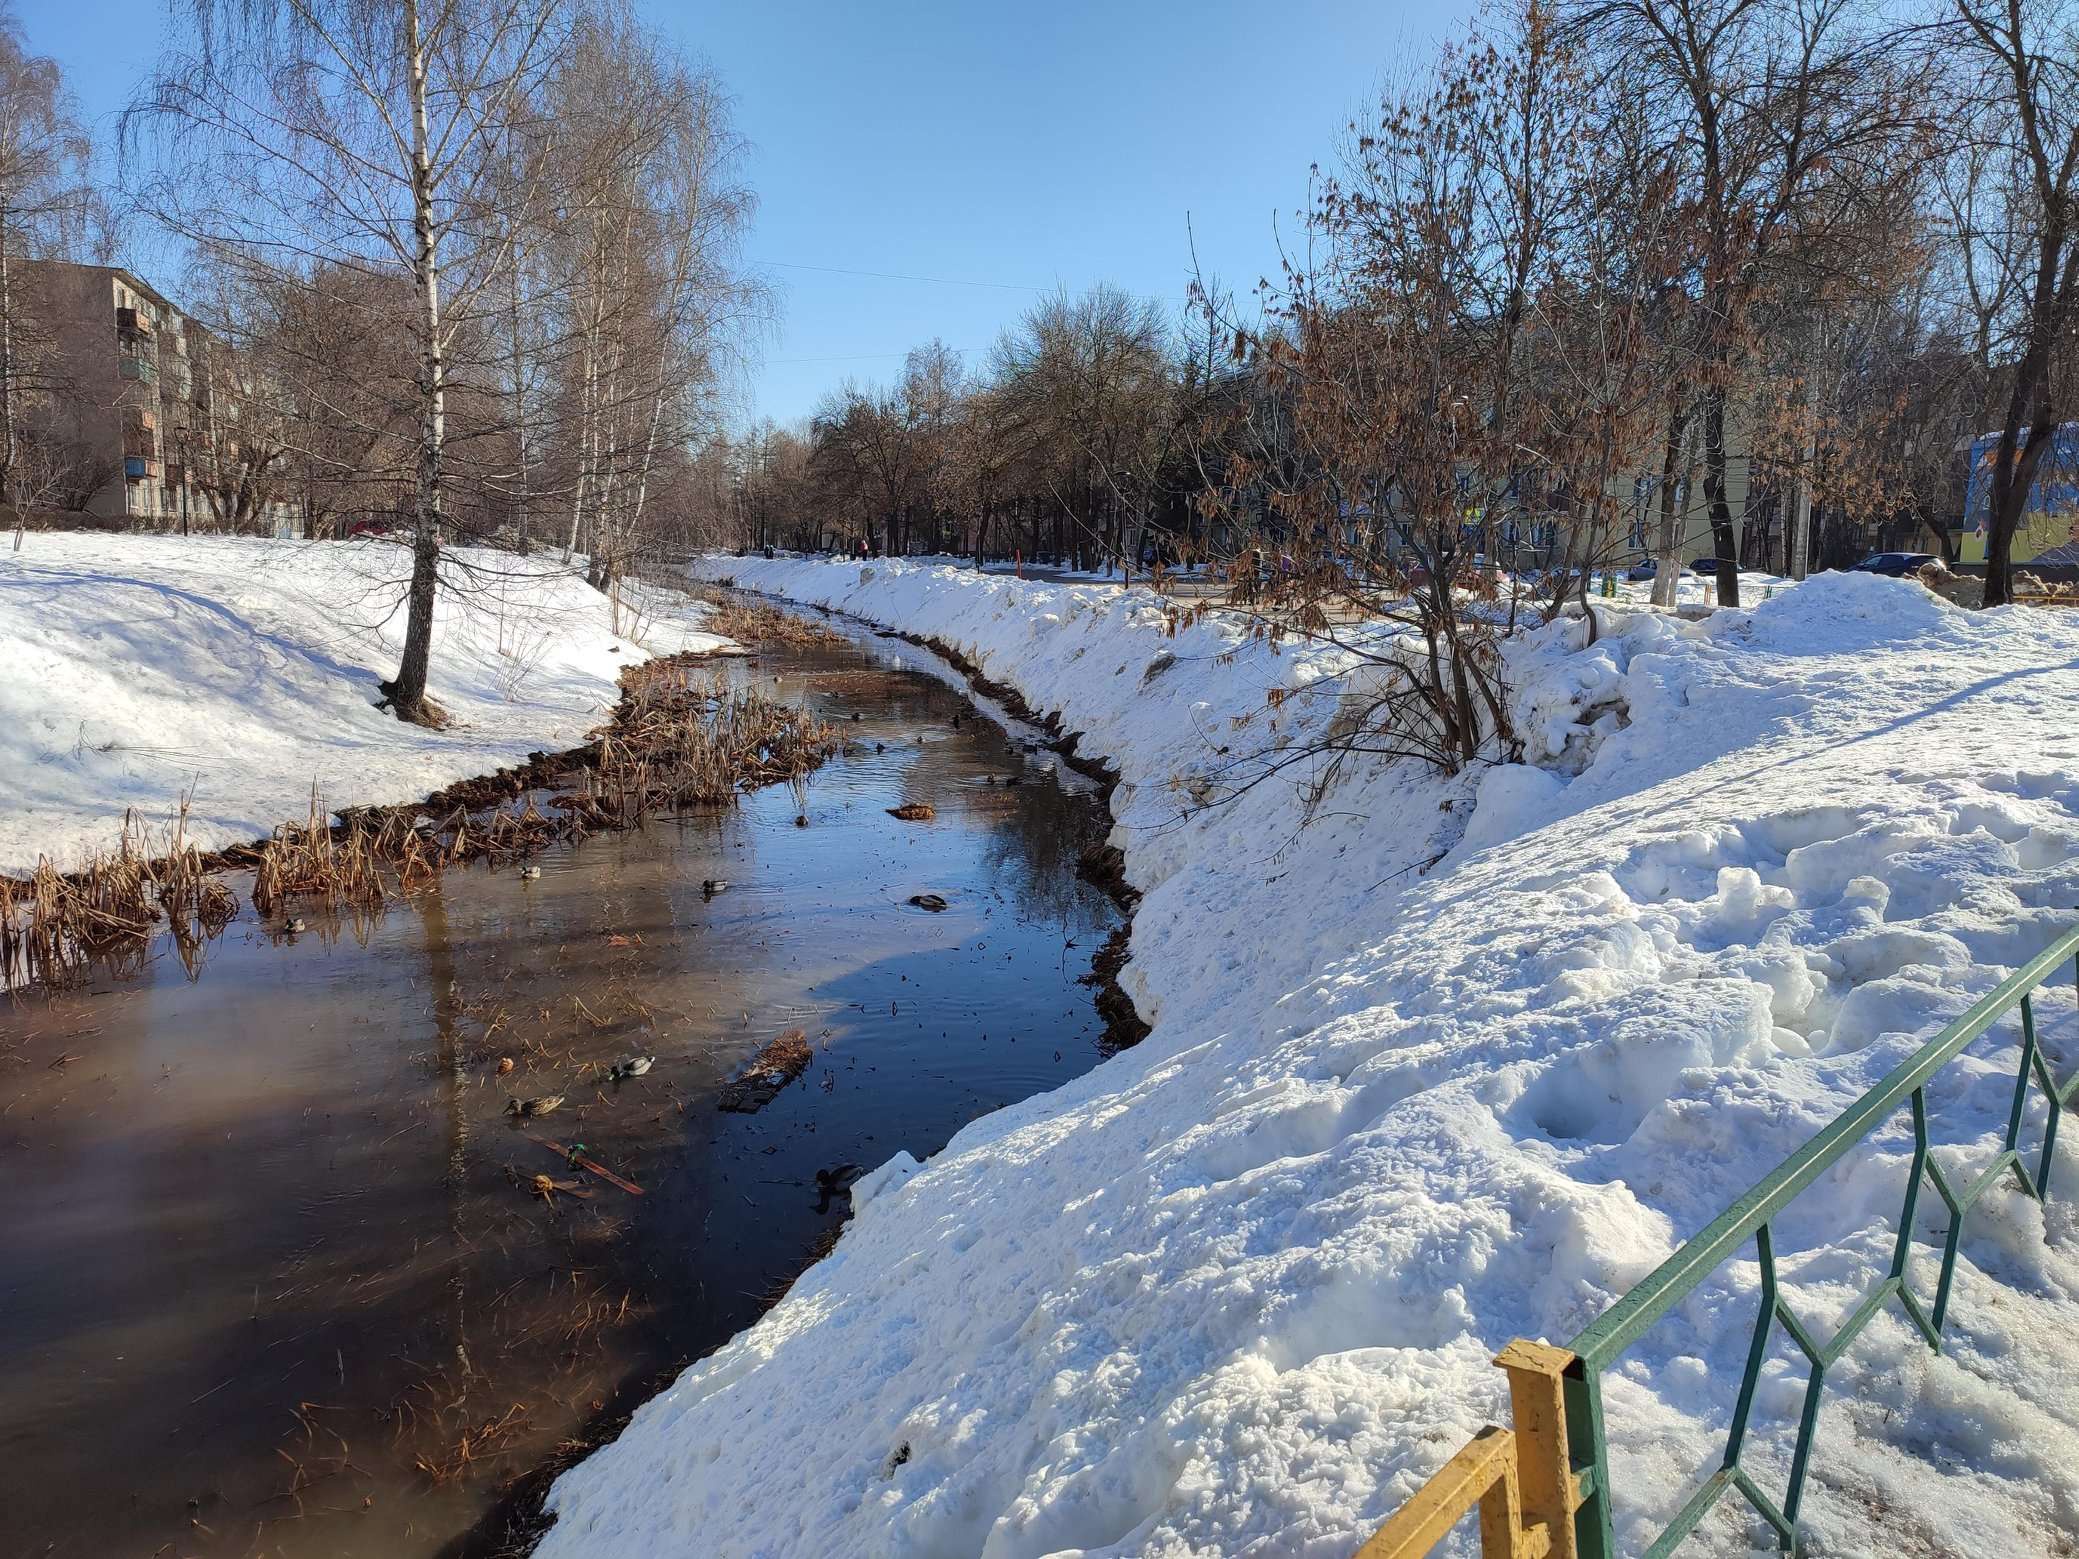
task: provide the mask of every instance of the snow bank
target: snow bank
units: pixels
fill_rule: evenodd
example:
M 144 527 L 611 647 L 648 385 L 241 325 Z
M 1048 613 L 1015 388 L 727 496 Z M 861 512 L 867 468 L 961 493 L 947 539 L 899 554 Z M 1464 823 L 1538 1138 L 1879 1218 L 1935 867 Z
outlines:
M 1906 582 L 1836 575 L 1694 625 L 1640 613 L 1586 648 L 1581 624 L 1557 624 L 1518 646 L 1510 665 L 1533 764 L 1449 782 L 1401 768 L 1347 769 L 1298 828 L 1303 766 L 1208 810 L 1230 766 L 1331 718 L 1346 668 L 1331 650 L 1271 648 L 1213 620 L 1175 634 L 1146 593 L 1031 584 L 944 567 L 712 559 L 708 572 L 943 639 L 1087 736 L 1124 774 L 1113 804 L 1140 906 L 1127 982 L 1155 1029 L 1146 1042 L 1060 1089 L 973 1123 L 916 1173 L 888 1175 L 836 1248 L 763 1321 L 684 1374 L 607 1447 L 557 1482 L 542 1559 L 661 1554 L 805 1556 L 1273 1555 L 1341 1559 L 1503 1402 L 1492 1353 L 1515 1334 L 1563 1342 L 1930 1032 L 2068 924 L 2079 897 L 2079 618 L 2012 610 L 1966 616 Z M 2045 1554 L 2079 1521 L 2079 1258 L 2072 1200 L 2043 1209 L 2001 1188 L 1966 1236 L 1948 1348 L 1937 1358 L 1888 1315 L 1838 1365 L 1806 1508 L 1814 1553 Z M 1747 1258 L 1716 1272 L 1607 1377 L 1621 1543 L 1634 1552 L 1718 1456 L 1759 1288 Z M 1776 1225 L 1788 1297 L 1821 1334 L 1884 1269 L 1910 1145 L 1903 1120 L 1845 1162 Z M 1952 1066 L 1932 1089 L 1938 1152 L 1951 1168 L 1984 1162 L 2005 1119 L 2016 1041 L 2002 1031 Z M 1760 1387 L 1751 1444 L 1783 1468 L 1805 1376 L 1778 1348 Z M 2066 1070 L 2079 1061 L 2079 1022 L 2064 988 L 2044 995 L 2047 1044 Z M 1754 1527 L 1725 1510 L 1698 1540 L 1701 1553 L 1760 1547 Z
M 25 872 L 45 853 L 65 867 L 112 841 L 126 807 L 158 819 L 192 786 L 191 834 L 207 848 L 252 839 L 305 812 L 313 780 L 334 806 L 413 800 L 443 785 L 581 741 L 615 700 L 618 669 L 650 653 L 726 643 L 696 630 L 698 607 L 644 596 L 641 614 L 623 605 L 618 626 L 608 599 L 557 562 L 470 548 L 449 554 L 436 616 L 431 692 L 455 722 L 443 733 L 406 726 L 376 708 L 378 683 L 396 672 L 410 554 L 393 542 L 309 543 L 254 539 L 35 533 L 0 558 L 0 766 L 9 801 L 0 818 L 0 871 Z

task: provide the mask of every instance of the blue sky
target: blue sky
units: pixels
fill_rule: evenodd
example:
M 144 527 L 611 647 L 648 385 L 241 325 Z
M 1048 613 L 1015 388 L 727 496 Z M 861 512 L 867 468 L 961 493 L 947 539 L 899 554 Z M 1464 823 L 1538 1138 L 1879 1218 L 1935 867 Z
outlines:
M 844 377 L 885 378 L 899 369 L 902 352 L 935 336 L 977 360 L 1040 292 L 1107 280 L 1175 306 L 1190 274 L 1190 220 L 1202 264 L 1240 292 L 1277 267 L 1276 231 L 1303 205 L 1309 164 L 1331 159 L 1339 130 L 1408 56 L 1423 56 L 1470 11 L 1464 0 L 1296 0 L 1283 4 L 1198 0 L 872 3 L 672 4 L 649 0 L 646 14 L 685 50 L 712 63 L 734 95 L 762 208 L 748 251 L 779 290 L 782 316 L 744 387 L 744 415 L 798 418 Z M 56 56 L 96 132 L 112 140 L 114 116 L 152 63 L 167 24 L 166 0 L 15 0 L 32 50 Z M 941 279 L 929 282 L 840 274 L 849 270 Z M 133 259 L 149 264 L 154 247 L 139 233 Z

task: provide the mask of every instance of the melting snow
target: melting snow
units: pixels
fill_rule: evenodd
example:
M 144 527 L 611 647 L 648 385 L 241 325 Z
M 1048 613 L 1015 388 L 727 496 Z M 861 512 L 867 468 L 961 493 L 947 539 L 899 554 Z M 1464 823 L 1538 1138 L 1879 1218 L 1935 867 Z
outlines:
M 770 1314 L 642 1409 L 619 1440 L 561 1478 L 541 1559 L 652 1555 L 1345 1555 L 1503 1402 L 1491 1355 L 1515 1334 L 1563 1342 L 1926 1036 L 2071 922 L 2079 899 L 2079 617 L 2012 609 L 1967 615 L 1898 580 L 1830 575 L 1696 624 L 1637 613 L 1585 647 L 1581 624 L 1555 624 L 1514 647 L 1509 667 L 1531 762 L 1449 781 L 1400 767 L 1348 767 L 1300 829 L 1295 772 L 1210 809 L 1232 758 L 1289 742 L 1332 717 L 1347 663 L 1335 650 L 1268 646 L 1215 619 L 1170 636 L 1152 597 L 937 567 L 714 559 L 708 572 L 943 639 L 1065 721 L 1122 771 L 1115 836 L 1141 889 L 1127 983 L 1155 1030 L 1143 1044 L 1060 1089 L 973 1123 L 919 1169 L 888 1170 L 838 1246 Z M 2006 1188 L 1990 1195 L 1966 1238 L 1948 1347 L 1933 1357 L 1896 1316 L 1881 1317 L 1837 1368 L 1806 1508 L 1813 1553 L 2047 1554 L 2079 1525 L 2079 1261 L 2073 1200 L 2040 1208 Z M 1751 1252 L 1712 1275 L 1607 1377 L 1621 1543 L 1638 1548 L 1720 1453 L 1759 1286 Z M 1786 1292 L 1810 1325 L 1829 1328 L 1884 1271 L 1911 1142 L 1902 1117 L 1815 1186 L 1777 1226 Z M 2003 1028 L 1945 1071 L 1932 1093 L 1944 1164 L 1983 1163 L 2005 1119 L 2017 1041 Z M 1756 1448 L 1769 1480 L 1781 1479 L 1805 1374 L 1779 1341 L 1757 1396 Z M 2046 1035 L 2064 1076 L 2079 1063 L 2072 991 L 2045 992 Z M 1699 1537 L 1703 1553 L 1762 1546 L 1754 1526 L 1727 1509 Z M 1926 1293 L 1934 1259 L 1923 1242 L 1913 1275 Z

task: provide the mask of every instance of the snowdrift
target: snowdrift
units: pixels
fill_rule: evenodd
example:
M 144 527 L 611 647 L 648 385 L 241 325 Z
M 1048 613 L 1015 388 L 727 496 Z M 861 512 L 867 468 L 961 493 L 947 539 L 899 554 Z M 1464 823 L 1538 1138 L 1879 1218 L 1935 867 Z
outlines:
M 645 601 L 665 619 L 622 611 L 619 636 L 608 600 L 559 562 L 470 548 L 450 553 L 437 608 L 431 692 L 455 721 L 444 733 L 408 727 L 374 707 L 401 649 L 409 551 L 389 541 L 320 542 L 39 532 L 0 559 L 0 771 L 10 796 L 0 819 L 0 871 L 26 872 L 43 853 L 65 868 L 113 842 L 126 807 L 158 820 L 192 787 L 191 836 L 207 848 L 253 839 L 305 813 L 314 780 L 333 806 L 409 801 L 449 783 L 581 741 L 616 699 L 618 669 L 649 654 L 727 642 L 694 630 L 698 607 Z
M 1587 647 L 1582 624 L 1555 624 L 1517 646 L 1510 667 L 1530 760 L 1453 781 L 1382 765 L 1345 771 L 1300 828 L 1302 766 L 1207 810 L 1207 777 L 1332 719 L 1346 666 L 1328 649 L 1273 650 L 1214 620 L 1169 636 L 1152 597 L 929 566 L 710 559 L 707 573 L 941 639 L 1064 720 L 1121 769 L 1115 838 L 1143 890 L 1126 979 L 1154 1033 L 1064 1088 L 975 1122 L 920 1168 L 885 1175 L 837 1247 L 770 1314 L 641 1409 L 619 1440 L 560 1478 L 540 1559 L 658 1556 L 1270 1555 L 1341 1559 L 1504 1401 L 1490 1356 L 1513 1335 L 1563 1342 L 1916 1044 L 2045 943 L 2079 906 L 2079 619 L 2014 610 L 1968 616 L 1905 582 L 1831 575 L 1695 624 L 1636 614 Z M 2003 1187 L 1967 1236 L 1945 1355 L 1884 1316 L 1837 1368 L 1805 1511 L 1814 1553 L 2049 1554 L 2079 1523 L 2079 1245 L 2072 1199 L 2041 1208 Z M 1720 1454 L 1759 1283 L 1747 1258 L 1720 1269 L 1606 1377 L 1620 1541 L 1635 1552 Z M 1827 1329 L 1884 1270 L 1911 1143 L 1902 1118 L 1817 1185 L 1776 1227 L 1785 1290 L 1809 1326 Z M 2002 1029 L 1949 1068 L 1932 1089 L 1944 1165 L 1982 1164 L 2003 1127 L 2018 1040 Z M 1750 1443 L 1785 1468 L 1805 1370 L 1779 1350 L 1761 1381 Z M 2043 993 L 2046 1044 L 2065 1074 L 2079 1059 L 2071 991 Z M 1763 1549 L 1763 1535 L 1724 1506 L 1697 1538 L 1698 1553 Z

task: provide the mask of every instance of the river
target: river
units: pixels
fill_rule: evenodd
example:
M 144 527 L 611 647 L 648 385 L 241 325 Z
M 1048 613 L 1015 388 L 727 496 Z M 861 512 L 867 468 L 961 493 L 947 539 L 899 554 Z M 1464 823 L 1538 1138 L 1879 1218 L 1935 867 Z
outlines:
M 1118 912 L 1074 868 L 1107 825 L 1100 796 L 1021 723 L 979 709 L 910 647 L 847 627 L 845 644 L 763 651 L 725 673 L 806 703 L 854 739 L 796 795 L 775 785 L 738 804 L 550 850 L 531 882 L 510 867 L 470 866 L 359 924 L 304 911 L 310 929 L 294 936 L 244 910 L 192 977 L 167 942 L 68 991 L 16 995 L 0 1023 L 0 1554 L 383 1556 L 500 1552 L 516 1508 L 515 1479 L 595 1439 L 677 1369 L 748 1325 L 840 1226 L 848 1199 L 821 1194 L 815 1172 L 938 1150 L 964 1122 L 1089 1069 L 1104 1046 L 1086 975 Z M 715 1096 L 766 1040 L 798 1026 L 815 1049 L 809 1070 L 760 1113 L 723 1113 Z M 645 1194 L 568 1165 L 545 1142 L 574 1145 Z M 566 1102 L 540 1121 L 514 1122 L 507 1099 L 554 1094 Z M 614 1084 L 604 1068 L 630 1053 L 658 1057 L 648 1075 Z M 937 807 L 935 822 L 899 822 L 885 809 L 918 800 Z

